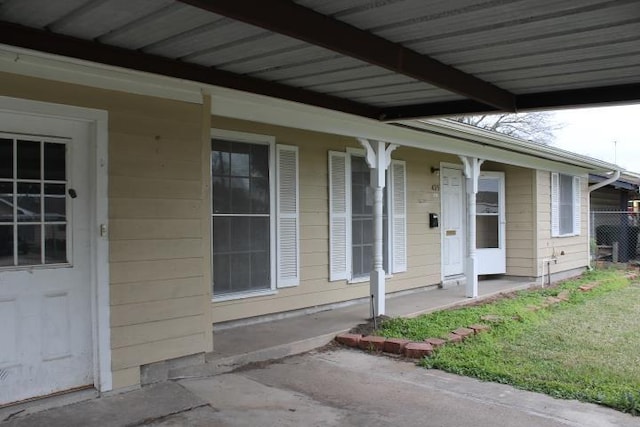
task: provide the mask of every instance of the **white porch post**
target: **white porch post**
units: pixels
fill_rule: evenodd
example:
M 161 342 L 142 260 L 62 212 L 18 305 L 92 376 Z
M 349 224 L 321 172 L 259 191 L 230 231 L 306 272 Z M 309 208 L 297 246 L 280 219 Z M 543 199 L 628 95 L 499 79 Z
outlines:
M 385 281 L 385 273 L 383 265 L 383 193 L 386 183 L 386 171 L 391 162 L 391 153 L 397 146 L 392 144 L 388 144 L 382 141 L 376 141 L 359 138 L 358 140 L 366 151 L 366 161 L 370 169 L 370 184 L 374 192 L 374 240 L 373 261 L 372 270 L 370 274 L 370 293 L 373 297 L 373 309 L 371 317 L 385 315 L 385 296 L 386 292 Z
M 478 180 L 481 166 L 484 161 L 474 157 L 459 156 L 464 166 L 464 172 L 466 179 L 467 205 L 467 255 L 465 271 L 466 281 L 466 296 L 470 298 L 477 298 L 478 294 L 477 257 L 476 226 L 476 197 L 478 190 Z

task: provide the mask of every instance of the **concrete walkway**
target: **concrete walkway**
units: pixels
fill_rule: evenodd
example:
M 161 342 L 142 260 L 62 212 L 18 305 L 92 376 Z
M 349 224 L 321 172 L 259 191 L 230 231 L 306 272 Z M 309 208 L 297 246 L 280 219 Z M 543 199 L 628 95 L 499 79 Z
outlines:
M 255 324 L 223 329 L 214 333 L 215 352 L 207 356 L 207 363 L 199 366 L 177 369 L 170 372 L 170 378 L 177 380 L 211 377 L 225 373 L 251 362 L 265 361 L 307 352 L 330 342 L 336 334 L 343 332 L 364 321 L 369 317 L 369 305 L 367 300 L 358 303 L 319 312 Z M 206 401 L 188 393 L 177 382 L 165 382 L 128 393 L 95 399 L 96 392 L 86 392 L 38 401 L 28 404 L 0 409 L 0 426 L 14 426 L 49 425 L 53 426 L 94 425 L 116 426 L 135 425 L 208 405 Z M 389 297 L 387 301 L 387 316 L 412 316 L 474 301 L 464 297 L 464 287 L 460 286 L 447 289 L 428 288 Z M 530 287 L 533 283 L 503 280 L 493 280 L 480 282 L 480 299 L 507 292 Z
M 305 315 L 290 317 L 272 321 L 218 330 L 214 324 L 214 352 L 207 355 L 207 365 L 172 370 L 168 376 L 175 379 L 213 375 L 228 372 L 240 366 L 250 363 L 282 358 L 286 356 L 303 353 L 327 344 L 339 333 L 344 332 L 365 321 L 370 317 L 370 306 L 368 301 L 362 301 L 350 305 Z M 446 289 L 431 287 L 389 296 L 387 300 L 387 315 L 391 317 L 411 317 L 474 301 L 465 297 L 465 286 L 457 286 Z M 487 298 L 501 293 L 528 288 L 535 284 L 529 281 L 507 280 L 481 280 L 479 287 L 479 299 Z

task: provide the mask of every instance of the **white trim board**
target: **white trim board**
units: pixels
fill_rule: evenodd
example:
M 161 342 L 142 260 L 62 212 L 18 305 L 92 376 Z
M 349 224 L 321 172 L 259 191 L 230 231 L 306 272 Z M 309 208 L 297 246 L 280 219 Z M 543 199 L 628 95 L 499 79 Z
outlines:
M 94 380 L 96 388 L 102 392 L 110 391 L 112 386 L 110 324 L 109 285 L 109 248 L 108 233 L 100 234 L 101 225 L 107 232 L 108 222 L 108 115 L 106 111 L 0 96 L 0 110 L 34 116 L 41 116 L 88 123 L 91 127 L 92 138 L 90 151 L 95 161 L 91 168 L 91 185 L 93 189 L 91 204 L 91 243 L 94 250 L 91 268 L 92 286 L 92 304 L 94 371 Z
M 102 88 L 202 104 L 202 92 L 209 93 L 213 96 L 212 114 L 227 117 L 347 136 L 380 140 L 409 147 L 471 157 L 529 168 L 579 175 L 592 171 L 607 172 L 621 168 L 611 164 L 549 147 L 541 151 L 532 146 L 500 135 L 488 137 L 485 132 L 467 129 L 436 121 L 427 123 L 411 122 L 412 129 L 344 113 L 230 89 L 84 61 L 0 44 L 0 62 L 2 70 L 18 74 Z

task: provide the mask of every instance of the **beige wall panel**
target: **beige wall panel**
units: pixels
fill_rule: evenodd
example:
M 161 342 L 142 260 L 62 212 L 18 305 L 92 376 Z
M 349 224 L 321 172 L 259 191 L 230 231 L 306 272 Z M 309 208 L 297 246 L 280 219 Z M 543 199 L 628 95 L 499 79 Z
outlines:
M 328 227 L 328 212 L 301 212 L 301 223 L 305 226 L 317 226 Z
M 316 175 L 309 175 L 300 173 L 299 177 L 301 182 L 301 183 L 305 183 L 305 186 L 300 188 L 300 199 L 314 199 L 327 200 L 328 196 L 328 191 L 326 185 L 319 185 L 318 183 L 322 182 L 323 183 L 327 181 L 326 171 L 325 174 L 322 178 Z
M 112 218 L 125 219 L 178 219 L 182 220 L 187 219 L 200 219 L 202 208 L 202 201 L 198 200 L 147 199 L 133 198 L 118 198 L 110 200 L 109 212 Z
M 130 177 L 112 176 L 110 178 L 109 197 L 114 198 L 122 197 L 127 198 L 137 197 L 141 198 L 180 199 L 189 199 L 200 200 L 201 181 L 183 181 Z
M 202 277 L 185 278 L 164 280 L 157 280 L 145 282 L 118 284 L 111 284 L 110 289 L 111 305 L 116 305 L 138 303 L 154 301 L 167 300 L 192 296 L 203 295 Z
M 138 261 L 111 263 L 110 267 L 111 283 L 124 283 L 178 278 L 202 276 L 203 262 L 202 258 L 189 258 L 185 259 L 160 260 L 148 261 Z
M 327 266 L 328 264 L 328 254 L 329 249 L 328 240 L 324 239 L 308 239 L 302 240 L 302 238 L 300 243 L 301 249 L 301 254 L 312 253 L 320 253 L 324 254 L 327 258 Z
M 120 240 L 111 242 L 110 247 L 110 262 L 170 259 L 189 258 L 196 258 L 202 256 L 202 243 L 201 239 L 168 239 L 164 240 Z
M 329 239 L 329 234 L 328 227 L 324 226 L 307 226 L 301 223 L 300 232 L 300 239 L 302 240 Z
M 127 388 L 137 386 L 140 384 L 140 369 L 139 366 L 117 370 L 112 371 L 112 384 L 114 390 Z
M 200 353 L 203 352 L 203 343 L 205 339 L 202 333 L 192 335 L 126 347 L 115 349 L 112 353 L 112 368 L 116 370 L 160 361 L 179 357 L 184 355 Z
M 184 161 L 174 160 L 170 161 L 157 159 L 149 156 L 141 158 L 130 157 L 128 153 L 119 152 L 118 155 L 123 157 L 111 156 L 110 175 L 115 176 L 137 177 L 141 178 L 156 179 L 195 181 L 201 182 L 200 162 L 192 161 Z
M 112 328 L 111 343 L 112 341 L 112 348 L 119 348 L 147 343 L 196 334 L 202 331 L 203 315 L 194 316 L 160 321 Z
M 198 162 L 201 157 L 201 151 L 199 146 L 196 146 L 193 140 L 182 138 L 158 138 L 153 132 L 145 135 L 133 135 L 110 129 L 110 135 L 109 154 L 117 158 L 129 155 L 134 159 L 150 157 L 158 161 L 165 161 L 169 162 L 177 160 Z
M 300 197 L 300 208 L 301 212 L 305 213 L 309 213 L 320 212 L 328 213 L 327 198 L 322 199 L 320 198 L 306 198 Z M 304 182 L 301 182 L 300 185 L 304 185 Z
M 528 259 L 533 261 L 536 257 L 532 248 L 512 248 L 507 245 L 507 258 L 517 258 Z
M 301 268 L 305 268 L 322 266 L 325 270 L 325 274 L 328 269 L 328 253 L 324 252 L 318 252 L 314 253 L 302 253 L 300 259 L 300 264 Z
M 195 219 L 111 219 L 109 236 L 111 240 L 123 240 L 136 239 L 140 240 L 149 239 L 170 239 L 193 238 L 201 238 L 202 233 L 201 228 L 201 220 Z
M 536 277 L 531 273 L 536 270 L 534 270 L 530 265 L 525 267 L 510 266 L 508 274 L 513 276 L 528 277 Z
M 194 113 L 196 121 L 187 122 L 171 118 L 172 112 L 167 111 L 164 116 L 152 116 L 145 114 L 135 114 L 131 112 L 125 112 L 110 110 L 110 128 L 119 133 L 123 133 L 134 136 L 139 135 L 144 136 L 153 135 L 155 139 L 181 139 L 188 140 L 190 145 L 197 143 L 196 148 L 200 151 L 200 112 L 194 103 Z
M 201 301 L 201 296 L 193 296 L 168 300 L 112 306 L 112 310 L 111 323 L 113 327 L 132 325 L 158 321 L 199 315 L 203 313 Z
M 301 280 L 303 281 L 317 279 L 328 279 L 328 265 L 327 263 L 315 266 L 308 266 L 301 270 Z

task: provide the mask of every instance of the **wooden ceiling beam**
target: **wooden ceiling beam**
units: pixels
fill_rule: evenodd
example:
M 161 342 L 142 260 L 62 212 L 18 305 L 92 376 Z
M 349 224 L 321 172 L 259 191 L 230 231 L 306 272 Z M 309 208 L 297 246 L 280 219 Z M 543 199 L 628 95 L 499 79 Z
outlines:
M 392 71 L 447 90 L 500 110 L 515 111 L 515 98 L 513 94 L 490 83 L 393 42 L 287 0 L 178 0 L 186 4 L 274 32 L 292 37 Z

